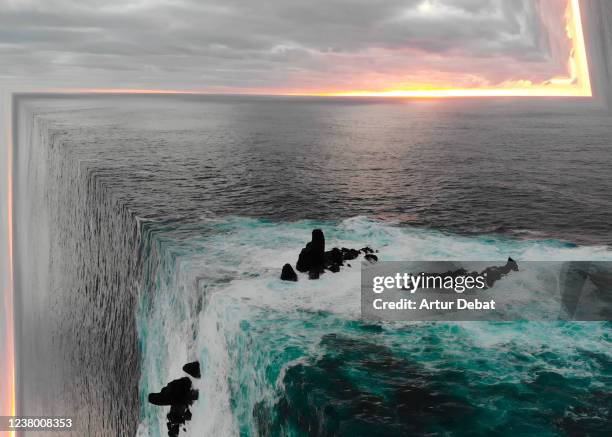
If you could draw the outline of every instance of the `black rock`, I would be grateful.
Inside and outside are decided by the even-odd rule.
[[[357,259],[360,253],[358,250],[345,248],[344,247],[341,249],[343,257],[343,260],[352,260]]]
[[[179,431],[180,426],[185,424],[185,422],[191,420],[192,415],[187,405],[178,404],[171,406],[170,411],[166,416],[168,421],[167,423],[168,435],[170,437],[178,437]]]
[[[307,272],[312,264],[312,252],[311,243],[309,242],[300,252],[296,265],[296,269],[301,272]]]
[[[297,274],[293,269],[291,265],[287,263],[283,266],[281,275],[280,279],[284,281],[290,281],[297,282],[298,278]]]
[[[325,262],[326,266],[335,264],[342,265],[343,263],[343,254],[341,250],[337,248],[333,248],[332,250],[325,252]]]
[[[334,263],[327,268],[332,272],[334,273],[338,273],[340,270],[340,264]]]
[[[317,269],[313,269],[308,272],[309,276],[309,279],[319,279],[320,275],[320,271]]]
[[[167,385],[158,393],[151,393],[148,397],[149,402],[158,406],[179,404],[190,405],[198,398],[198,394],[197,390],[192,390],[192,385],[191,381],[187,376],[173,381],[172,381]]]
[[[312,232],[312,239],[313,247],[317,250],[321,252],[323,254],[325,251],[325,240],[323,232],[321,229],[314,229]]]
[[[198,361],[194,361],[186,364],[182,368],[184,372],[193,377],[198,379],[201,377],[200,366],[199,362]]]
[[[485,277],[485,281],[488,288],[490,288],[498,281],[513,271],[518,271],[519,269],[518,264],[512,258],[508,258],[506,265],[502,266],[495,266],[486,268],[481,274]]]
[[[378,257],[376,255],[370,254],[366,254],[365,257],[365,259],[371,263],[375,263],[378,262]]]
[[[312,238],[300,252],[296,266],[296,270],[303,273],[308,273],[310,279],[317,279],[327,270],[334,273],[339,272],[341,267],[345,265],[345,261],[356,260],[363,252],[366,260],[373,263],[378,261],[378,257],[374,254],[374,250],[367,246],[360,250],[342,247],[341,249],[335,247],[328,251],[325,251],[325,237],[321,229],[315,229],[312,233]],[[286,264],[281,275],[281,280],[297,280],[297,276],[289,264]]]
[[[506,266],[506,268],[508,268],[512,271],[519,271],[519,269],[518,265],[515,260],[514,260],[510,257],[509,256]]]
[[[169,437],[177,437],[179,434],[180,425],[182,425],[192,417],[189,407],[193,402],[198,399],[198,391],[193,389],[191,380],[187,377],[183,377],[172,381],[167,385],[158,393],[151,393],[148,397],[149,402],[159,406],[170,405],[171,407],[167,417],[168,420],[167,425]],[[186,364],[182,369],[191,374],[191,370],[195,374],[197,369],[197,377],[201,376],[198,362]]]
[[[296,269],[301,272],[309,272],[316,269],[320,273],[322,273],[324,269],[325,259],[325,240],[323,232],[319,228],[312,231],[312,240],[302,250],[299,255],[298,261],[296,265]]]

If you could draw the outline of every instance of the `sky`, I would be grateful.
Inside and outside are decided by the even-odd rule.
[[[195,90],[209,92],[292,93],[340,93],[361,90],[377,91],[440,88],[479,88],[523,86],[545,83],[554,77],[570,77],[568,62],[573,45],[566,32],[566,8],[569,0],[185,0],[0,0],[0,81],[11,86],[25,87]]]

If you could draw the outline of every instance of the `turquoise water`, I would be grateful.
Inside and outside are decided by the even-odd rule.
[[[140,435],[162,436],[165,432],[165,412],[146,403],[146,395],[181,374],[181,366],[192,358],[201,360],[203,377],[197,383],[201,397],[193,406],[194,419],[187,424],[185,435],[299,436],[312,435],[497,435],[606,435],[611,412],[612,363],[610,323],[523,322],[501,323],[394,323],[370,324],[360,321],[359,264],[311,282],[302,276],[297,284],[281,282],[278,278],[282,264],[294,261],[314,226],[323,228],[329,246],[361,247],[366,244],[379,249],[381,260],[432,259],[488,259],[551,260],[612,259],[612,253],[604,247],[587,247],[554,240],[517,240],[494,235],[467,237],[394,225],[359,217],[338,222],[277,222],[235,217],[208,218],[198,225],[159,227],[147,235],[148,249],[157,259],[154,265],[151,299],[142,302],[137,319],[142,355]]]
[[[378,248],[382,260],[470,259],[483,261],[528,260],[609,260],[612,241],[611,118],[586,101],[518,99],[398,100],[235,96],[25,95],[16,97],[15,213],[16,319],[22,324],[17,335],[21,410],[37,414],[76,415],[86,435],[165,435],[165,410],[145,403],[146,396],[182,374],[181,365],[198,358],[203,365],[200,395],[185,435],[225,436],[262,434],[380,435],[410,432],[421,434],[511,432],[521,426],[535,434],[597,434],[610,415],[609,324],[387,324],[363,327],[359,320],[359,265],[315,281],[286,284],[278,280],[282,264],[295,261],[314,227],[323,227],[329,245]],[[516,296],[523,298],[544,281],[539,271]],[[555,309],[532,307],[536,315]]]

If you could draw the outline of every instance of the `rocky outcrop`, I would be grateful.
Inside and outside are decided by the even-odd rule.
[[[347,261],[357,259],[360,254],[360,251],[355,249],[351,249],[345,248],[344,247],[340,250],[342,251],[343,259]]]
[[[170,412],[166,415],[168,422],[167,421],[168,437],[178,437],[179,435],[181,425],[183,425],[188,421],[192,420],[192,415],[188,405],[181,404],[171,405]],[[182,431],[187,431],[184,427]]]
[[[193,361],[195,362],[188,363],[183,366],[183,371],[189,375],[193,377],[198,379],[201,377],[200,366],[199,362],[197,361]]]
[[[492,266],[486,268],[480,272],[474,271],[470,272],[463,268],[460,268],[455,270],[451,270],[441,273],[420,272],[419,275],[431,278],[437,278],[435,277],[446,278],[471,277],[475,279],[479,277],[484,278],[484,289],[491,289],[495,283],[503,278],[513,271],[520,271],[517,262],[509,257],[507,263],[503,266]]]
[[[193,390],[191,381],[189,377],[184,377],[172,381],[168,384],[158,393],[151,393],[148,397],[149,402],[155,405],[164,406],[178,404],[190,404],[199,397],[197,390]]]
[[[172,381],[161,389],[160,393],[149,393],[148,400],[151,404],[159,406],[170,406],[170,410],[166,417],[167,421],[168,437],[178,437],[181,426],[191,419],[192,415],[189,407],[198,399],[198,391],[192,388],[192,380],[186,376]],[[188,363],[182,368],[186,373],[195,378],[200,378],[201,375],[199,362],[194,362]]]
[[[297,282],[298,278],[297,273],[296,273],[291,265],[287,263],[283,267],[281,274],[281,278],[280,279],[284,281],[290,281]]]
[[[325,240],[323,232],[319,229],[312,230],[312,238],[311,242],[307,243],[306,247],[301,250],[296,265],[297,270],[304,273],[308,272],[310,276],[314,276],[323,272],[325,263]]]
[[[355,260],[363,253],[367,261],[373,263],[378,261],[378,257],[374,255],[375,251],[369,247],[365,247],[360,250],[345,247],[339,248],[335,247],[328,251],[325,251],[325,238],[322,229],[316,229],[312,231],[312,238],[300,252],[296,265],[296,269],[302,273],[308,273],[309,279],[317,279],[326,271],[337,273],[346,261]],[[282,269],[281,280],[290,281],[297,281],[298,277],[290,264],[285,264]],[[350,268],[350,263],[346,265]]]
[[[488,288],[490,288],[498,281],[511,272],[519,270],[518,265],[512,258],[508,258],[506,265],[497,267],[496,266],[487,268],[481,273],[485,278],[486,283]]]

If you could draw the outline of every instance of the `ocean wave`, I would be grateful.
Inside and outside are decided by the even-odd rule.
[[[593,431],[599,429],[596,395],[605,371],[601,366],[611,364],[609,326],[603,323],[389,323],[370,325],[360,322],[360,271],[358,263],[335,274],[324,274],[320,281],[279,282],[280,266],[295,259],[314,226],[322,228],[330,245],[352,247],[366,244],[379,250],[380,260],[504,260],[509,256],[519,260],[611,260],[612,253],[604,246],[576,246],[562,241],[513,239],[497,235],[464,236],[394,225],[360,216],[337,222],[279,222],[238,217],[215,218],[203,222],[202,231],[176,243],[166,239],[150,295],[152,300],[138,314],[142,359],[140,390],[143,407],[140,429],[141,435],[164,435],[165,414],[145,404],[146,394],[181,374],[181,365],[193,359],[201,360],[203,377],[198,383],[200,398],[193,406],[194,419],[187,425],[186,435],[367,435],[376,428],[384,435],[397,435],[398,429],[410,429],[415,433],[461,431],[457,424],[469,415],[482,422],[481,432],[502,432],[512,425],[518,431],[540,430],[545,434],[573,424],[572,408],[580,408],[591,418]],[[566,407],[540,414],[523,414],[522,426],[515,425],[518,413],[507,413],[555,406],[556,387],[565,387]],[[554,391],[537,399],[529,396],[545,389]]]

